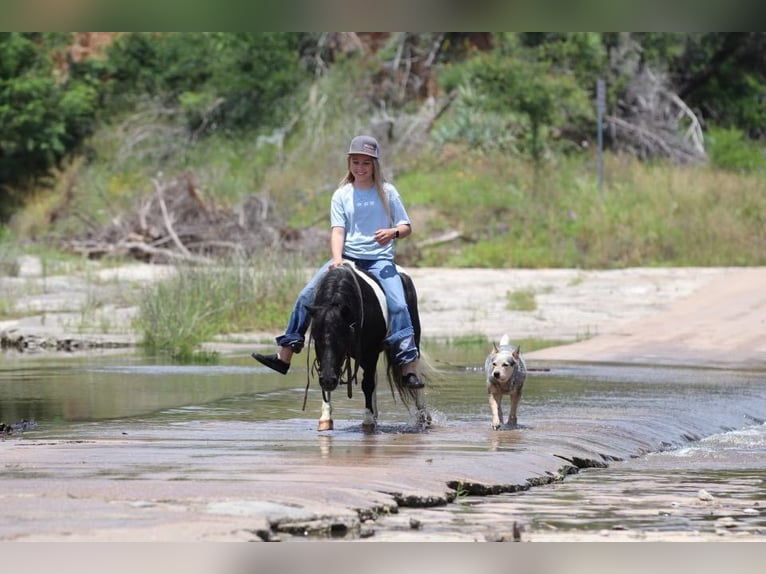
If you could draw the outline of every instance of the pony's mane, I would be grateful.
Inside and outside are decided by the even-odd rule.
[[[336,324],[348,324],[358,317],[361,311],[361,303],[359,299],[358,286],[352,270],[345,268],[337,268],[327,272],[318,285],[316,290],[311,313],[315,322],[320,323],[338,321],[345,317],[345,322]]]
[[[327,272],[325,276],[319,284],[316,291],[314,302],[315,306],[348,306],[359,305],[358,287],[355,279],[352,274],[353,270],[346,268],[337,268]]]

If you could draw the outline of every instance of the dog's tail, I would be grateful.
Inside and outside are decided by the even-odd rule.
[[[509,346],[510,344],[510,338],[508,334],[503,334],[500,340],[499,345],[500,347],[505,346]]]

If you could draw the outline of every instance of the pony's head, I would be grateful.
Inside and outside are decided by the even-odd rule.
[[[354,329],[353,320],[349,315],[347,306],[316,306],[311,307],[312,323],[312,336],[314,343],[316,359],[316,367],[320,386],[323,391],[335,391],[341,379],[341,375],[353,338]]]
[[[347,359],[349,354],[353,354],[357,338],[357,327],[359,323],[360,304],[357,285],[352,271],[344,268],[337,268],[328,272],[317,287],[313,304],[309,309],[311,317],[311,336],[314,342],[316,358],[315,368],[319,376],[319,382],[323,391],[334,391],[341,381],[344,364],[349,369],[347,383],[353,378]]]

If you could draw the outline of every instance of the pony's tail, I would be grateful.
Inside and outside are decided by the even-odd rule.
[[[402,371],[400,365],[396,365],[387,352],[385,354],[387,366],[387,378],[395,401],[397,393],[404,405],[408,407],[415,402],[417,390],[410,388],[402,384]],[[426,390],[433,385],[434,377],[432,375],[438,371],[433,366],[427,355],[420,349],[418,363],[418,376],[425,384]]]

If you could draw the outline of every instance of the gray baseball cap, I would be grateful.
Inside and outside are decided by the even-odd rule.
[[[361,135],[353,138],[350,145],[348,155],[355,154],[361,154],[370,156],[377,159],[379,158],[379,145],[376,139],[370,136],[365,135]]]

